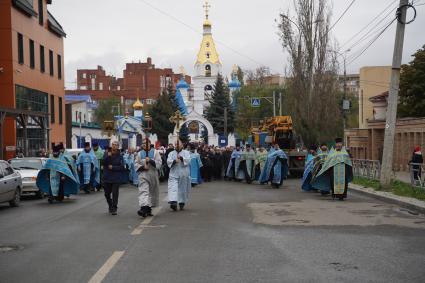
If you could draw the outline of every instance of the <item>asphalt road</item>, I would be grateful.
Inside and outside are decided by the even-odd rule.
[[[347,202],[334,201],[315,193],[304,193],[299,190],[300,180],[287,180],[282,189],[277,190],[264,186],[224,182],[215,182],[204,184],[193,189],[191,202],[185,211],[171,212],[165,202],[161,203],[162,209],[152,218],[144,222],[137,215],[137,190],[131,186],[121,188],[118,216],[109,216],[102,193],[76,196],[62,204],[49,205],[46,200],[24,199],[19,208],[10,208],[5,204],[0,206],[0,263],[0,282],[90,282],[157,282],[425,282],[425,216],[360,195],[350,194]],[[162,185],[161,199],[165,198],[166,186]],[[4,247],[15,247],[19,249],[7,251]]]

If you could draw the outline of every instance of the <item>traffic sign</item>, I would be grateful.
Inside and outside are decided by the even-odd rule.
[[[261,102],[260,98],[251,98],[251,106],[254,107],[260,107],[261,103]]]

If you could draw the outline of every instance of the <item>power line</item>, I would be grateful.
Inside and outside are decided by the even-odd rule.
[[[376,16],[367,24],[355,34],[348,40],[343,44],[341,46],[341,50],[342,48],[342,47],[346,45],[350,42],[365,30],[377,19],[389,9],[397,0],[395,0],[392,2],[383,10]]]
[[[184,22],[167,12],[153,5],[147,1],[145,0],[140,0],[138,1],[142,2],[153,9],[162,14],[166,16],[183,25],[194,32],[202,35],[203,33]],[[220,44],[224,47],[228,49],[242,57],[244,57],[249,60],[259,65],[259,66],[263,66],[264,64],[250,57],[245,54],[241,53],[223,42],[219,40],[215,39],[216,42]],[[270,69],[274,72],[275,70]],[[278,73],[280,72],[275,72]]]
[[[373,36],[377,33],[383,28],[385,28],[388,23],[385,23],[385,24],[378,27],[381,23],[389,17],[396,9],[397,8],[395,8],[391,10],[379,21],[367,32],[359,39],[348,48],[348,49],[352,49],[363,42],[368,38]]]
[[[354,4],[356,0],[352,0],[352,1],[344,11],[341,15],[334,23],[329,29],[326,34],[330,32],[338,23],[351,7]]]
[[[377,36],[367,44],[367,46],[356,56],[347,63],[347,65],[349,65],[359,58],[362,54],[368,50],[379,37],[391,26],[393,22],[397,20],[397,18],[394,18]]]

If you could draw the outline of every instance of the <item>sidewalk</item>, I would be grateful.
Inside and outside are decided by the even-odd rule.
[[[395,177],[396,179],[405,183],[409,183],[409,185],[411,181],[410,172],[398,171],[399,172],[395,172]]]
[[[425,202],[417,199],[408,197],[398,196],[392,193],[383,191],[377,191],[372,188],[370,188],[354,184],[349,184],[349,189],[354,190],[352,191],[358,192],[383,201],[393,203],[405,208],[413,210],[425,214]]]

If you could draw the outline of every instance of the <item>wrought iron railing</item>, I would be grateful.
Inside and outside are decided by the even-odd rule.
[[[424,176],[425,168],[425,164],[415,163],[410,163],[409,165],[410,179],[411,185],[416,187],[425,188],[425,174]]]
[[[372,160],[358,159],[354,159],[352,160],[353,164],[353,172],[354,176],[363,177],[370,179],[378,180],[380,179],[381,165],[379,161],[380,160]]]

